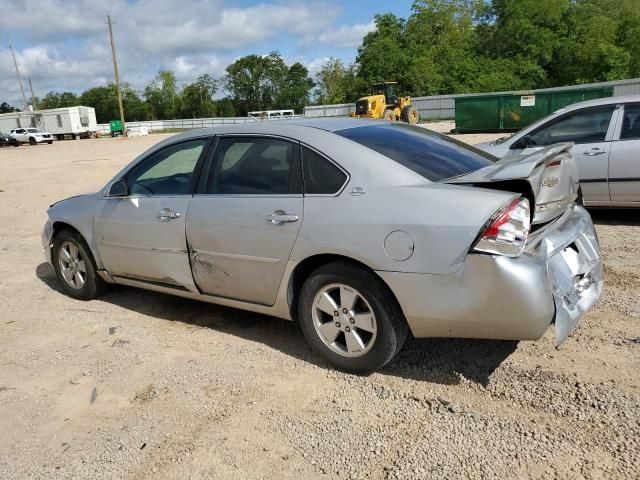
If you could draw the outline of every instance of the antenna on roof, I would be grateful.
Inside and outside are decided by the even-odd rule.
[[[13,48],[11,44],[11,42],[9,42],[9,48],[11,52],[19,84],[23,103],[23,110],[27,110],[27,102],[24,90],[24,88],[19,69]]]

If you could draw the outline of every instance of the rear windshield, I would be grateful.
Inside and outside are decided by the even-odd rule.
[[[439,181],[462,175],[479,169],[496,162],[499,158],[447,136],[423,128],[401,123],[382,123],[378,125],[371,125],[356,127],[333,132],[358,143],[392,159],[431,181]]]

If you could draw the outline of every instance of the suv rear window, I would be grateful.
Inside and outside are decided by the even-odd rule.
[[[482,168],[497,161],[496,157],[452,138],[423,128],[401,123],[383,123],[385,124],[361,126],[333,132],[358,143],[392,159],[431,181],[439,181],[462,175]]]

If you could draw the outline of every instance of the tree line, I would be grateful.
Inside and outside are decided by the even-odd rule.
[[[352,102],[368,92],[371,82],[398,81],[400,94],[413,96],[532,89],[640,77],[640,0],[415,0],[407,20],[388,13],[375,15],[375,28],[364,37],[354,62],[348,65],[336,58],[330,58],[312,79],[305,65],[297,62],[288,66],[277,51],[265,56],[251,55],[241,57],[228,66],[224,77],[216,79],[206,73],[179,88],[173,71],[163,70],[140,92],[125,83],[122,90],[126,121],[246,115],[248,111],[293,108],[299,113],[305,105]],[[115,84],[89,88],[80,95],[69,92],[50,92],[37,102],[40,109],[82,105],[95,107],[98,122],[103,123],[118,117]],[[0,111],[13,108],[3,102]]]

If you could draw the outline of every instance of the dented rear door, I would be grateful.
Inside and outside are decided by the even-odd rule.
[[[274,304],[286,265],[302,223],[303,203],[298,144],[274,137],[246,136],[222,137],[218,143],[212,164],[207,175],[205,191],[192,198],[187,218],[187,240],[194,281],[202,293],[267,305]]]

